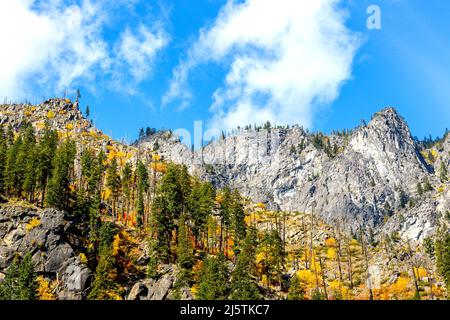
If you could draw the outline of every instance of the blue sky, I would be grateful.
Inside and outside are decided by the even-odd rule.
[[[149,127],[193,130],[194,121],[203,120],[205,128],[221,129],[268,120],[281,124],[285,122],[298,122],[313,129],[328,132],[333,129],[352,128],[385,106],[395,106],[410,124],[413,134],[421,138],[426,135],[440,136],[449,125],[450,77],[450,18],[450,2],[439,0],[422,1],[414,0],[355,1],[319,0],[323,7],[315,8],[306,1],[289,1],[162,0],[48,1],[18,0],[14,5],[2,2],[0,9],[0,41],[11,44],[12,49],[0,54],[0,95],[11,100],[28,100],[39,103],[42,97],[61,96],[66,89],[71,96],[78,87],[82,91],[81,109],[89,103],[94,124],[115,138],[135,139],[140,127]],[[367,6],[375,4],[381,8],[381,30],[367,30]]]

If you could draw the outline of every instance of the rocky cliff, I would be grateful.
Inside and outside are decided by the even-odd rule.
[[[22,257],[27,253],[31,254],[37,273],[48,279],[57,280],[58,284],[56,291],[58,299],[80,299],[85,296],[85,291],[89,285],[92,273],[80,260],[75,248],[77,236],[73,231],[74,224],[68,218],[66,213],[50,209],[38,210],[25,206],[17,206],[1,205],[0,210],[0,278],[16,256]]]
[[[440,214],[449,210],[448,183],[439,182],[437,171],[442,160],[448,168],[450,141],[449,137],[442,142],[438,150],[433,151],[436,155],[435,163],[428,163],[422,154],[427,151],[420,147],[420,143],[413,138],[406,122],[393,108],[387,108],[373,116],[372,120],[350,132],[338,133],[327,136],[309,133],[301,128],[267,128],[240,130],[236,133],[213,142],[193,154],[174,135],[154,135],[139,145],[145,149],[157,144],[161,153],[167,159],[188,165],[192,172],[220,187],[229,186],[237,189],[256,202],[261,202],[276,210],[309,212],[313,210],[329,223],[338,223],[353,232],[360,227],[371,228],[381,233],[397,231],[409,239],[422,240],[433,232]],[[418,195],[417,186],[428,180],[434,189],[423,195]]]
[[[309,132],[301,127],[240,129],[235,133],[212,142],[200,150],[193,152],[173,133],[160,131],[131,146],[113,140],[94,127],[79,111],[78,104],[65,99],[50,99],[37,106],[25,105],[0,105],[0,125],[18,127],[25,122],[30,122],[39,130],[47,123],[58,130],[61,135],[74,137],[79,144],[105,150],[108,154],[112,153],[122,162],[133,161],[137,155],[147,155],[148,162],[156,151],[164,160],[186,164],[192,173],[212,182],[217,187],[231,186],[255,202],[261,202],[271,209],[278,210],[308,212],[314,211],[331,224],[338,223],[349,231],[355,231],[361,226],[382,233],[397,231],[409,239],[422,240],[433,232],[437,222],[450,208],[448,181],[441,180],[442,165],[448,171],[450,160],[450,135],[445,136],[441,141],[427,146],[413,138],[406,122],[393,108],[387,108],[374,115],[368,124],[363,124],[351,131],[337,132],[327,136]],[[419,195],[417,185],[426,183],[431,184],[431,190]]]

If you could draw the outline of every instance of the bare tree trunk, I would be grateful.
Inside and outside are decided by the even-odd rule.
[[[322,279],[322,284],[323,284],[325,300],[328,300],[328,296],[326,286],[325,277],[325,273],[324,268],[322,262],[321,256],[319,253],[319,264],[321,269]]]
[[[314,269],[315,278],[316,282],[316,291],[319,292],[319,283],[316,264],[316,260],[313,249],[313,244],[314,224],[314,210],[313,208],[311,215],[311,224],[310,231],[311,229],[310,240],[310,253],[311,263]]]
[[[416,275],[415,271],[416,267],[413,260],[413,253],[410,246],[410,242],[408,241],[407,240],[407,245],[409,253],[409,259],[411,270],[412,268],[412,272],[415,288],[416,292],[415,293],[415,297],[420,300],[420,292]]]
[[[367,279],[369,292],[369,299],[372,300],[373,300],[373,295],[371,279],[369,268],[368,255],[368,254],[364,239],[364,235],[361,228],[360,227],[361,243],[363,250],[365,260],[366,270]]]
[[[339,276],[339,288],[342,293],[342,285],[343,279],[341,263],[341,248],[339,227],[337,230],[337,235],[335,235],[336,240],[337,244],[337,257]]]
[[[352,256],[351,252],[350,245],[349,241],[347,239],[347,245],[348,263],[348,275],[350,283],[350,289],[353,289],[354,285],[353,282],[353,278],[352,261]]]

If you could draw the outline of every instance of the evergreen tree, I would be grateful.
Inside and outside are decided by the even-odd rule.
[[[172,237],[172,231],[175,227],[175,221],[179,216],[182,210],[182,204],[183,192],[179,182],[178,175],[179,172],[176,165],[169,163],[166,173],[162,178],[159,184],[156,196],[153,203],[153,211],[156,224],[158,244],[157,247],[158,252],[161,259],[166,262],[170,261],[170,245]]]
[[[20,151],[19,152],[21,155],[23,152],[23,156],[21,156],[25,170],[24,174],[23,189],[29,196],[28,198],[30,202],[34,202],[34,195],[37,182],[37,166],[36,166],[38,154],[36,148],[36,142],[35,133],[33,128],[30,124],[25,130],[24,136],[24,140]]]
[[[183,166],[179,166],[173,167],[176,173],[177,171],[178,184],[180,188],[181,194],[181,210],[180,214],[184,214],[187,213],[189,201],[191,190],[191,178],[185,165],[181,165]]]
[[[227,300],[229,293],[229,283],[228,285],[229,272],[226,264],[226,260],[224,255],[221,253],[216,257],[212,256],[208,257],[204,260],[202,268],[200,272],[198,293],[196,298],[199,300]]]
[[[112,242],[117,231],[113,223],[103,223],[99,229],[98,244],[99,260],[95,271],[94,280],[91,287],[92,289],[88,296],[88,299],[93,300],[114,300],[120,298],[121,290],[116,280],[117,276],[117,265],[114,257],[112,253]]]
[[[178,233],[177,256],[177,261],[180,267],[184,269],[190,270],[194,263],[194,258],[192,245],[189,238],[189,230],[186,224],[186,220],[183,215],[178,222]]]
[[[147,277],[151,279],[156,279],[159,277],[158,270],[158,260],[156,256],[157,252],[156,247],[157,243],[152,238],[149,243],[149,251],[153,254],[150,254],[149,261],[147,267]]]
[[[92,285],[92,289],[88,296],[88,299],[93,300],[114,300],[120,297],[120,290],[119,286],[115,280],[117,274],[115,268],[115,259],[112,253],[112,248],[108,248],[102,251],[101,250],[99,261],[95,272],[94,279]]]
[[[288,293],[288,300],[303,300],[305,295],[305,287],[301,280],[299,278],[297,274],[294,274],[291,279],[290,285]]]
[[[190,240],[189,233],[189,229],[186,224],[185,216],[182,216],[178,222],[178,232],[177,255],[177,262],[180,268],[180,272],[177,280],[176,287],[189,286],[192,280],[192,268],[195,262],[192,245]]]
[[[107,178],[106,183],[111,192],[112,204],[112,212],[114,217],[116,218],[116,207],[120,193],[121,181],[118,171],[118,167],[117,160],[115,157],[111,162],[111,163],[107,170]]]
[[[123,207],[123,211],[129,214],[130,208],[131,197],[132,179],[132,174],[133,174],[131,166],[129,163],[126,163],[122,171],[121,180],[121,184],[122,186],[124,203]]]
[[[215,189],[210,183],[206,182],[202,182],[194,181],[192,185],[192,190],[190,194],[190,199],[188,200],[189,214],[190,218],[193,223],[192,231],[194,236],[197,240],[206,233],[207,229],[207,225],[208,217],[212,215],[215,203]]]
[[[143,128],[142,127],[139,131],[139,141],[143,141],[141,140],[145,139],[145,132]]]
[[[222,192],[219,210],[220,224],[220,250],[223,251],[224,234],[227,239],[228,235],[228,231],[230,227],[231,223],[231,216],[232,200],[231,191],[227,186]],[[225,240],[225,245],[227,245],[226,238]],[[225,235],[224,233],[225,230]]]
[[[145,165],[139,160],[138,160],[136,172],[137,178],[137,191],[138,197],[136,206],[137,220],[137,225],[142,225],[144,217],[145,211],[145,205],[144,198],[147,191],[149,187],[149,177],[147,169]]]
[[[41,205],[45,204],[44,203],[48,182],[51,176],[53,168],[53,159],[55,155],[58,143],[58,136],[56,131],[50,129],[48,122],[44,129],[43,134],[38,144],[37,151],[36,168],[37,166],[37,179],[38,187],[41,192]]]
[[[97,176],[96,163],[96,159],[95,155],[93,151],[89,149],[83,151],[81,155],[81,174],[79,183],[79,187],[77,193],[77,206],[76,211],[77,215],[90,219],[91,218],[90,213],[91,207],[94,198],[98,193],[99,177]]]
[[[97,156],[95,163],[94,170],[95,170],[94,175],[98,182],[98,188],[97,186],[98,193],[101,197],[103,195],[104,177],[105,172],[107,168],[106,162],[107,158],[106,154],[102,149]],[[104,200],[103,198],[100,200]]]
[[[22,135],[19,135],[10,146],[7,151],[5,168],[4,173],[4,187],[7,194],[12,195],[20,195],[23,182],[23,168],[19,167],[20,160],[19,159],[19,152],[23,143]]]
[[[443,277],[448,291],[450,288],[450,235],[448,231],[444,233],[436,240],[435,247],[436,263],[439,271]]]
[[[88,118],[89,118],[90,114],[90,107],[88,104],[86,107],[85,113],[85,117]]]
[[[231,275],[231,293],[230,298],[233,300],[258,300],[260,296],[258,287],[254,279],[256,271],[256,268],[254,263],[255,255],[255,249],[257,245],[257,232],[255,228],[250,228],[244,241],[240,252],[237,257],[237,264]]]
[[[60,209],[68,210],[71,193],[70,187],[71,181],[71,174],[73,169],[76,150],[75,142],[71,140],[66,140],[57,149],[53,163],[53,168],[52,177],[49,183],[47,205],[53,207]]]
[[[273,230],[266,234],[262,240],[258,248],[259,252],[264,255],[263,266],[264,273],[267,277],[268,285],[274,279],[278,280],[280,287],[281,285],[281,278],[284,266],[284,258],[283,243],[281,239],[277,230]]]
[[[241,241],[245,238],[246,234],[245,213],[244,207],[242,203],[242,199],[238,191],[236,189],[232,195],[232,200],[230,205],[233,230],[234,232],[234,236],[235,252],[237,255],[237,249]]]
[[[34,268],[34,264],[32,261],[30,254],[26,254],[20,262],[16,260],[11,264],[7,271],[5,278],[0,284],[0,300],[37,300],[37,287],[38,289],[37,277]]]

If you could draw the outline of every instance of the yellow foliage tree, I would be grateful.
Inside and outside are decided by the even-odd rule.
[[[53,292],[53,289],[51,284],[48,280],[41,276],[40,275],[37,279],[38,283],[37,293],[39,301],[40,300],[56,300],[56,296]]]
[[[55,117],[55,113],[51,110],[50,109],[47,113],[47,118],[50,119],[54,119]]]
[[[36,218],[34,218],[30,220],[31,221],[26,224],[26,230],[29,231],[30,231],[39,226],[41,223],[40,219]]]

